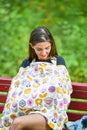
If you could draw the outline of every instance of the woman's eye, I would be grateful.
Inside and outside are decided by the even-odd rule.
[[[48,47],[45,49],[48,50],[50,48]]]
[[[37,51],[41,51],[43,49],[38,48]]]
[[[50,46],[45,49],[47,50],[51,49],[50,48]]]

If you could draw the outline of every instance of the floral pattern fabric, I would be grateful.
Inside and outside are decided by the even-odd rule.
[[[63,65],[55,65],[51,63],[41,62],[32,62],[29,66],[25,68],[21,67],[19,70],[18,74],[13,78],[8,95],[3,112],[2,120],[2,124],[0,124],[0,130],[10,130],[10,127],[12,122],[16,117],[26,115],[33,113],[39,113],[43,115],[46,119],[49,126],[54,130],[62,130],[62,128],[64,124],[68,119],[67,116],[66,111],[70,102],[70,96],[72,92],[72,90],[71,81],[67,70],[65,66]]]

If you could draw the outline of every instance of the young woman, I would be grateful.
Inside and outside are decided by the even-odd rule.
[[[28,59],[24,60],[22,64],[21,65],[22,67],[26,67],[29,66],[32,61],[32,60],[39,61],[51,62],[51,59],[55,58],[54,59],[56,60],[56,64],[59,65],[65,65],[65,61],[64,61],[63,57],[59,56],[58,55],[54,39],[52,35],[49,30],[45,27],[38,27],[34,29],[31,33],[29,43],[29,55]]]
[[[55,42],[50,32],[47,28],[42,26],[43,27],[38,27],[34,29],[31,33],[29,43],[29,57],[23,61],[20,67],[19,73],[17,75],[13,80],[10,91],[8,95],[8,96],[5,107],[3,112],[1,129],[0,130],[62,130],[62,128],[64,124],[67,120],[67,116],[66,111],[70,102],[70,96],[72,92],[72,90],[70,78],[67,70],[66,67],[64,59],[60,56],[59,57],[56,48]],[[7,117],[6,119],[6,115],[7,113]]]

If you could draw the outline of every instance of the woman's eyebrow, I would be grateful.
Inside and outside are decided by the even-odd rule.
[[[38,49],[44,49],[41,47],[35,47]],[[50,45],[44,48],[48,48],[52,45]]]

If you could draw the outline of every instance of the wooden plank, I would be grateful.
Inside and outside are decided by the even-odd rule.
[[[4,108],[4,105],[0,105],[0,114],[1,114]]]
[[[76,91],[74,89],[74,91],[71,96],[73,98],[86,99],[87,99],[87,91],[78,91],[80,90]]]
[[[76,82],[72,82],[72,86],[77,87],[78,87],[78,89],[81,87],[87,87],[87,83],[82,83]]]
[[[0,92],[8,92],[10,85],[11,84],[0,84]]]
[[[82,118],[82,116],[86,115],[85,114],[79,113],[68,112],[67,115],[68,113],[68,117],[69,121],[75,121]]]
[[[69,106],[69,109],[78,110],[80,110],[87,111],[87,102],[82,102],[76,101],[72,101]]]
[[[78,90],[87,91],[87,86],[74,86],[73,84],[73,90]]]
[[[7,95],[3,94],[0,94],[0,103],[5,103],[7,98]]]
[[[0,77],[0,84],[10,84],[12,79],[13,78],[8,77],[10,78],[6,77]]]

